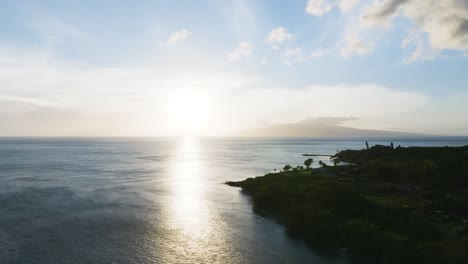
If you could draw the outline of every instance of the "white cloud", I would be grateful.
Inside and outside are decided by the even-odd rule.
[[[268,63],[268,59],[266,58],[264,59],[262,59],[260,63],[263,65],[269,64]]]
[[[172,33],[169,37],[166,44],[169,46],[173,45],[181,41],[183,41],[189,38],[192,34],[191,32],[186,29],[182,29],[182,30]]]
[[[333,5],[327,0],[309,0],[306,7],[306,12],[312,15],[317,16],[321,16],[330,11],[333,7]]]
[[[306,12],[312,15],[317,16],[322,16],[335,8],[339,8],[343,13],[346,12],[350,11],[352,8],[358,4],[360,0],[309,0],[307,3],[306,8]]]
[[[241,60],[241,59],[250,57],[250,56],[252,52],[252,47],[249,42],[241,42],[243,43],[239,43],[235,49],[232,52],[228,53],[228,61],[232,62]]]
[[[340,51],[343,57],[348,57],[353,54],[361,55],[366,55],[370,54],[374,51],[373,50],[372,46],[368,44],[363,40],[361,39],[352,38],[350,39],[346,39],[341,42],[341,47]]]
[[[244,76],[224,72],[218,68],[211,68],[199,61],[193,62],[189,72],[180,71],[180,67],[166,63],[162,65],[154,65],[143,67],[130,67],[124,66],[108,67],[78,64],[64,61],[55,56],[48,58],[43,55],[44,51],[37,50],[33,51],[16,48],[5,48],[0,46],[0,136],[74,136],[87,135],[91,136],[160,135],[173,135],[178,132],[171,125],[167,107],[167,100],[175,90],[198,90],[202,93],[212,95],[218,98],[218,94],[228,94],[234,89],[250,85],[258,79],[254,76]],[[230,123],[215,127],[211,126],[203,133],[216,134],[230,126]]]
[[[384,0],[375,2],[366,8],[361,19],[370,26],[381,26],[388,27],[392,25],[393,19],[397,16],[404,16],[412,22],[416,30],[410,31],[410,34],[417,36],[415,47],[414,60],[418,58],[424,59],[433,55],[435,50],[455,50],[464,51],[468,49],[468,1],[463,0],[430,1],[410,0]],[[426,49],[428,54],[421,54],[422,50],[420,42],[427,42],[429,47]],[[413,35],[409,38],[415,38]]]
[[[215,69],[183,74],[175,68],[171,71],[165,63],[164,68],[101,67],[67,64],[20,50],[7,49],[7,55],[0,49],[0,132],[4,136],[85,136],[135,136],[139,135],[154,136],[174,135],[166,107],[167,98],[177,89],[198,89],[211,96],[213,114],[211,123],[204,133],[208,135],[217,135],[242,129],[261,120],[275,123],[296,121],[308,116],[354,116],[362,119],[351,122],[354,127],[383,128],[389,126],[405,130],[422,131],[442,129],[444,133],[468,133],[468,124],[460,123],[468,115],[466,103],[468,95],[450,95],[450,99],[437,98],[437,102],[432,102],[430,97],[421,92],[410,92],[374,85],[313,85],[302,89],[298,87],[263,87],[256,76],[234,75]],[[295,55],[302,53],[293,48],[288,54]],[[255,114],[253,114],[251,105],[255,105]]]
[[[289,32],[286,28],[282,27],[277,27],[271,31],[266,40],[266,42],[270,44],[274,49],[278,48],[278,46],[276,45],[282,44],[293,39],[294,35]]]
[[[404,58],[403,62],[407,64],[419,61],[431,60],[435,60],[438,55],[438,50],[437,50],[427,46],[429,45],[423,41],[420,37],[417,36],[413,38],[407,38],[402,41],[402,46],[403,48],[407,48],[409,46],[414,43],[415,48],[411,55],[410,55],[405,58]]]
[[[342,12],[347,12],[351,10],[352,8],[358,4],[360,0],[341,0],[338,5]]]

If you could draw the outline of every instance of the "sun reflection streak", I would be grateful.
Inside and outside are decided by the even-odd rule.
[[[208,231],[209,225],[205,225],[203,220],[206,216],[207,206],[204,200],[203,193],[205,186],[203,177],[204,173],[204,166],[201,155],[201,144],[194,138],[189,137],[181,139],[176,148],[177,153],[175,158],[171,164],[171,176],[173,180],[171,182],[171,188],[174,193],[172,201],[173,216],[178,228],[185,234],[191,236],[196,236]]]
[[[204,158],[203,144],[195,138],[187,137],[177,142],[174,150],[175,154],[170,164],[169,171],[171,180],[168,186],[172,193],[169,197],[166,217],[167,243],[161,246],[165,249],[158,251],[158,258],[164,263],[226,263],[226,259],[232,259],[233,246],[229,243],[229,236],[226,231],[227,225],[222,219],[215,205],[210,202],[210,191],[207,177],[207,162]]]

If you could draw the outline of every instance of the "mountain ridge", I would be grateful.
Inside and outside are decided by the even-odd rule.
[[[345,137],[405,137],[434,136],[426,134],[409,132],[384,130],[362,129],[342,126],[343,122],[358,119],[353,117],[319,117],[317,118],[307,118],[301,121],[293,123],[288,123],[273,125],[267,127],[253,128],[240,131],[234,134],[234,136],[245,137],[339,137],[347,138]]]

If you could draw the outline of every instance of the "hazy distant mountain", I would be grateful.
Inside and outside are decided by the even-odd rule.
[[[308,118],[302,121],[295,123],[282,124],[259,128],[249,129],[237,133],[233,136],[260,137],[405,137],[428,136],[422,134],[402,132],[379,130],[359,129],[341,126],[344,121],[354,120],[355,118],[327,117],[320,117],[318,118]]]

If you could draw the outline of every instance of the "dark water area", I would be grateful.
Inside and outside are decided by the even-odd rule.
[[[365,148],[364,139],[261,139],[131,138],[76,138],[2,138],[0,142],[0,263],[318,263],[346,263],[343,256],[330,257],[319,254],[299,240],[289,237],[282,226],[253,212],[249,198],[241,193],[239,189],[227,186],[222,183],[258,176],[280,168],[285,164],[301,165],[306,158],[303,154],[333,155],[337,150]],[[392,140],[396,146],[455,146],[468,145],[468,137],[440,138],[404,139]],[[371,139],[368,144],[391,144],[388,139]],[[313,157],[317,166],[319,160],[329,163],[329,156]]]

